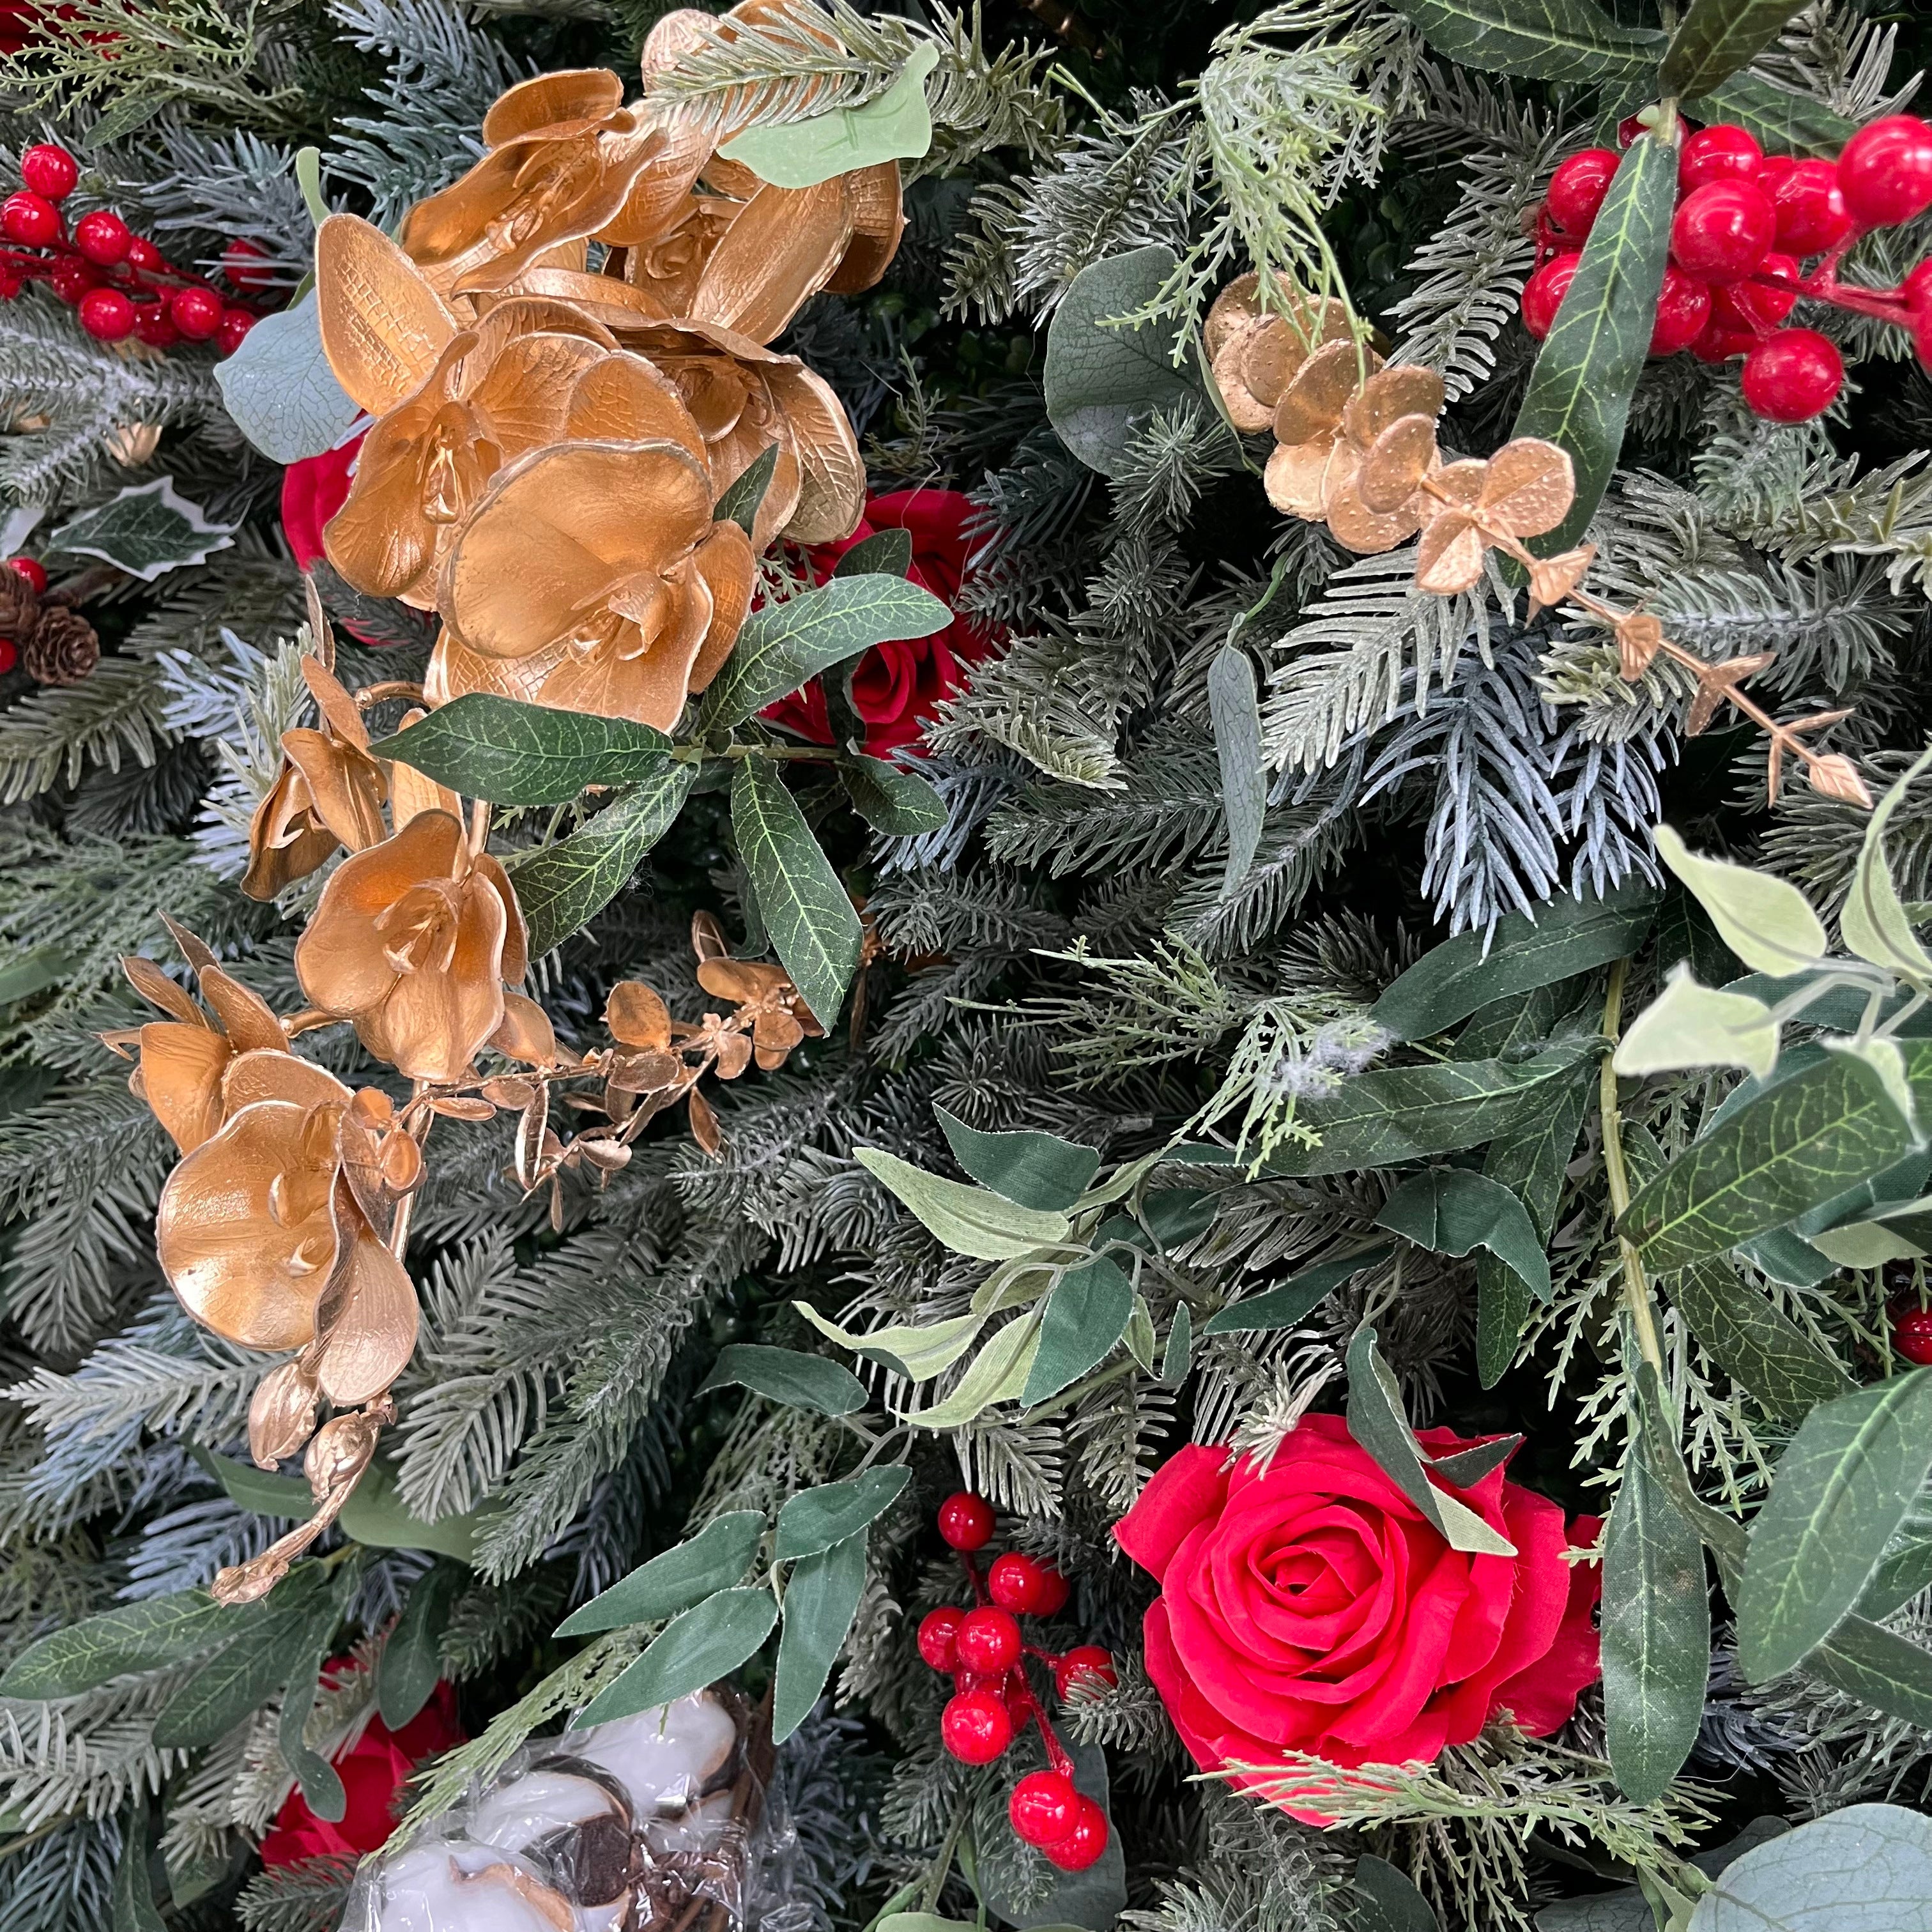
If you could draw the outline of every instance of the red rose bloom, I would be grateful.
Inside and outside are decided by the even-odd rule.
[[[340,446],[290,465],[285,468],[280,512],[284,532],[298,568],[306,571],[310,564],[324,556],[322,530],[344,503],[351,485],[351,469],[362,441],[359,436]]]
[[[1186,1448],[1160,1469],[1114,1532],[1123,1549],[1162,1586],[1144,1624],[1147,1668],[1182,1738],[1203,1770],[1238,1764],[1263,1768],[1237,1785],[1266,1789],[1268,1767],[1298,1751],[1344,1766],[1424,1760],[1476,1737],[1490,1719],[1506,1711],[1528,1734],[1548,1735],[1571,1715],[1578,1692],[1600,1674],[1592,1611],[1600,1590],[1598,1566],[1564,1561],[1569,1537],[1559,1506],[1506,1480],[1501,1466],[1456,1496],[1516,1546],[1514,1558],[1456,1552],[1334,1415],[1304,1416],[1264,1474],[1220,1448]],[[1442,1454],[1473,1445],[1444,1429],[1420,1432],[1424,1447]],[[1600,1521],[1578,1517],[1574,1540],[1594,1542]]]
[[[940,702],[955,692],[962,681],[962,666],[980,661],[1001,640],[997,633],[957,615],[948,627],[927,638],[884,643],[863,652],[851,674],[852,706],[866,726],[865,749],[881,758],[916,741]],[[974,545],[965,527],[975,508],[966,496],[955,491],[920,489],[868,500],[865,518],[850,538],[814,548],[807,554],[815,581],[826,582],[839,558],[857,543],[888,528],[903,528],[911,532],[913,547],[908,580],[955,607]],[[816,680],[766,710],[763,716],[813,742],[830,745],[832,736],[822,688]]]
[[[332,1822],[316,1817],[298,1787],[290,1792],[259,1848],[265,1866],[289,1866],[328,1855],[357,1856],[381,1847],[394,1827],[394,1803],[397,1792],[418,1762],[467,1741],[457,1718],[453,1686],[440,1682],[424,1708],[398,1731],[391,1732],[379,1718],[373,1718],[357,1741],[332,1760],[344,1786],[347,1803],[343,1819]]]

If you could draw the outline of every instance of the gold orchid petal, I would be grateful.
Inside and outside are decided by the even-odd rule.
[[[375,596],[407,597],[422,586],[435,568],[440,529],[425,514],[422,474],[422,444],[436,412],[427,403],[406,406],[374,424],[363,441],[347,497],[322,531],[325,552],[331,565],[353,586]]]
[[[1336,341],[1323,344],[1306,358],[1280,398],[1273,422],[1276,440],[1285,443],[1302,442],[1330,432],[1339,424],[1343,409],[1358,386],[1363,364],[1361,356],[1352,342]],[[1374,358],[1369,357],[1368,366],[1374,367]]]
[[[586,654],[573,651],[544,681],[541,700],[560,708],[631,718],[668,731],[683,709],[691,670],[711,622],[712,602],[708,586],[688,560],[652,586],[650,630],[626,620],[614,642]]]
[[[562,122],[600,122],[616,112],[623,106],[623,84],[619,75],[607,68],[586,68],[549,72],[514,86],[499,97],[484,115],[482,132],[485,146],[493,149]]]
[[[316,1377],[324,1394],[339,1408],[358,1407],[381,1394],[406,1367],[416,1348],[420,1318],[415,1288],[404,1266],[377,1237],[356,1206],[346,1182],[339,1185],[336,1198],[343,1252],[322,1313],[323,1340],[314,1363]]]
[[[318,309],[322,344],[332,369],[344,388],[360,407],[378,416],[399,405],[425,380],[457,329],[456,320],[407,254],[372,224],[350,214],[334,214],[325,219],[316,233],[316,264]]]
[[[768,343],[782,330],[805,301],[825,286],[844,252],[855,226],[853,198],[842,176],[795,190],[764,184],[737,216],[707,262],[692,302],[692,318],[716,324],[760,343]]]
[[[502,969],[506,922],[503,901],[490,883],[472,876],[460,888],[454,916],[454,934],[446,963],[439,958],[398,974],[390,992],[379,1004],[356,1018],[357,1034],[370,1051],[410,1078],[447,1084],[459,1079],[502,1021],[503,994]]]
[[[220,1079],[233,1051],[226,1036],[198,1023],[150,1022],[140,1028],[141,1090],[157,1119],[184,1155],[218,1132],[225,1117]]]
[[[1418,550],[1416,580],[1418,587],[1434,595],[1448,596],[1468,590],[1481,578],[1484,548],[1480,532],[1472,519],[1462,511],[1450,510],[1437,515],[1424,531]]]
[[[486,320],[496,300],[535,297],[571,304],[581,317],[609,334],[656,325],[668,319],[667,310],[649,290],[639,288],[617,277],[555,266],[532,266],[524,270],[500,292],[479,292],[478,307]]]
[[[182,987],[170,978],[157,963],[140,955],[125,955],[120,962],[125,975],[138,994],[151,1005],[185,1024],[206,1029],[210,1026],[207,1018]]]
[[[772,369],[768,379],[770,390],[789,429],[800,466],[800,481],[796,505],[783,526],[785,536],[796,543],[814,544],[839,540],[854,532],[864,514],[866,471],[854,434],[839,398],[820,376],[800,364]]]
[[[454,698],[480,692],[527,703],[539,703],[544,680],[569,653],[567,640],[518,658],[500,658],[472,650],[446,626],[432,650],[424,677],[425,696],[434,706],[446,704]]]
[[[640,70],[647,88],[651,76],[670,70],[691,52],[710,43],[718,29],[718,17],[697,8],[675,8],[656,20],[644,40],[640,53]]]
[[[670,1016],[663,1000],[650,986],[639,981],[620,981],[610,988],[603,1017],[611,1036],[626,1046],[643,1051],[662,1052],[668,1048],[671,1037]]]
[[[1226,342],[1244,326],[1260,316],[1258,274],[1252,270],[1229,282],[1217,295],[1203,324],[1203,346],[1210,364],[1219,362]]]
[[[704,438],[674,382],[644,357],[620,351],[603,358],[578,375],[568,399],[562,434],[568,440],[625,442],[666,441],[675,443],[702,463],[706,454]]]
[[[317,1150],[307,1110],[287,1102],[268,1100],[246,1108],[182,1159],[163,1189],[156,1217],[156,1246],[160,1265],[188,1312],[214,1332],[245,1346],[274,1351],[300,1347],[314,1336],[315,1308],[335,1261],[339,1242],[328,1205],[335,1167],[332,1151]]]
[[[521,335],[506,342],[470,394],[470,406],[488,426],[492,440],[506,461],[560,438],[574,386],[585,373],[612,352],[582,335],[539,333]]]
[[[352,1099],[350,1090],[327,1070],[282,1049],[256,1048],[237,1055],[229,1064],[221,1082],[221,1094],[226,1115],[231,1118],[245,1107],[268,1100],[286,1102],[310,1112],[318,1108],[345,1108]]]
[[[463,811],[458,795],[410,765],[396,760],[387,765],[391,796],[391,811],[394,826],[398,830],[423,812],[440,811],[460,819]],[[428,714],[421,707],[412,707],[397,722],[399,732],[424,719]]]
[[[352,853],[379,842],[386,835],[381,809],[386,790],[380,766],[366,753],[321,731],[298,727],[283,734],[284,755],[301,776],[308,790],[314,815],[334,838]]]
[[[260,1467],[272,1471],[283,1459],[299,1450],[314,1430],[320,1394],[312,1374],[297,1360],[282,1364],[262,1379],[250,1401],[247,1432],[251,1459]]]
[[[353,748],[366,751],[370,742],[358,707],[338,679],[314,656],[303,656],[300,666],[304,682],[328,730]]]
[[[900,165],[894,160],[853,171],[846,178],[851,196],[854,231],[842,259],[824,286],[828,292],[842,295],[858,294],[878,284],[896,254],[905,226]]]
[[[687,196],[682,212],[652,241],[630,247],[626,254],[624,278],[671,316],[687,312],[707,261],[743,204],[721,195],[694,194]]]
[[[1388,425],[1374,439],[1363,460],[1358,485],[1364,502],[1371,511],[1384,514],[1400,509],[1413,494],[1437,455],[1434,418],[1424,413],[1402,416]]]
[[[251,817],[249,838],[250,860],[240,884],[244,894],[260,901],[273,900],[284,888],[319,869],[334,854],[340,843],[334,833],[316,826],[307,782],[286,759],[282,770]]]
[[[716,522],[693,554],[692,565],[704,577],[712,599],[711,622],[688,676],[688,689],[694,694],[706,690],[726,662],[748,610],[757,574],[756,559],[749,536],[735,522]]]
[[[1525,437],[1508,442],[1490,459],[1480,505],[1486,522],[1518,538],[1544,534],[1562,522],[1575,498],[1574,465],[1569,453],[1558,446],[1539,439]]]
[[[508,874],[499,860],[484,850],[472,855],[470,861],[472,874],[494,889],[503,908],[505,928],[500,977],[510,986],[518,984],[525,978],[528,968],[527,928]]]
[[[570,302],[552,294],[520,292],[491,295],[486,298],[476,327],[478,361],[487,368],[509,341],[520,336],[540,334],[578,336],[594,343],[608,352],[619,346],[610,331]]]
[[[258,1048],[284,1051],[286,1042],[280,1023],[264,1000],[222,968],[206,964],[198,970],[198,983],[202,997],[224,1027],[236,1052],[244,1052]]]
[[[712,157],[716,136],[694,117],[653,112],[649,118],[659,138],[649,158],[633,177],[623,204],[596,232],[597,238],[613,248],[646,244],[664,233],[677,222],[701,171]]]

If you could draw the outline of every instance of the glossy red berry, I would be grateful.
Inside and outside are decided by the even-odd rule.
[[[1714,181],[1731,179],[1756,181],[1765,158],[1760,144],[1743,128],[1727,124],[1708,126],[1688,136],[1679,152],[1678,177],[1681,191],[1687,193]]]
[[[1526,285],[1521,300],[1522,318],[1526,331],[1538,340],[1546,337],[1581,260],[1578,254],[1565,254],[1554,257],[1533,274]]]
[[[1837,175],[1845,205],[1853,221],[1862,228],[1892,226],[1910,220],[1932,205],[1932,127],[1913,116],[1884,116],[1859,130],[1845,146],[1837,162]]]
[[[1078,1797],[1077,1816],[1070,1833],[1064,1838],[1042,1849],[1048,1862],[1060,1870],[1072,1872],[1085,1870],[1096,1862],[1106,1852],[1110,1834],[1106,1814],[1096,1802],[1082,1795]]]
[[[1048,1566],[1042,1566],[1042,1582],[1033,1613],[1045,1618],[1055,1616],[1065,1607],[1070,1594],[1070,1586],[1060,1572]]]
[[[962,1490],[948,1497],[938,1508],[937,1520],[940,1536],[952,1549],[967,1552],[975,1552],[985,1546],[992,1534],[994,1522],[993,1508],[982,1497]]]
[[[172,320],[167,302],[164,299],[137,303],[135,334],[139,340],[148,346],[161,350],[174,345],[181,338]]]
[[[1638,136],[1648,131],[1648,125],[1640,117],[1633,116],[1619,121],[1617,130],[1618,143],[1620,149],[1627,150]]]
[[[1648,354],[1653,357],[1666,356],[1688,348],[1698,339],[1708,324],[1711,310],[1711,293],[1707,286],[1672,263],[1666,267]]]
[[[1032,1557],[1018,1552],[1008,1552],[994,1559],[987,1574],[987,1589],[994,1604],[1016,1614],[1037,1614],[1046,1591],[1046,1567]]]
[[[248,310],[230,307],[224,310],[215,338],[217,349],[224,357],[233,354],[254,327],[258,318]]]
[[[58,298],[70,305],[77,305],[88,291],[99,285],[100,278],[93,266],[77,257],[70,256],[56,260],[48,276],[48,286]]]
[[[259,244],[244,238],[232,242],[223,256],[221,266],[225,276],[237,288],[246,292],[260,293],[274,286],[274,271],[266,250]]]
[[[1927,258],[1908,272],[1900,285],[1900,292],[1907,307],[1916,316],[1932,310],[1932,258]]]
[[[0,639],[0,676],[10,673],[16,668],[18,659],[17,647],[11,640]]]
[[[21,173],[24,187],[50,201],[58,202],[71,191],[77,182],[80,166],[74,157],[65,150],[53,144],[41,143],[28,147],[21,156]]]
[[[18,296],[23,285],[22,279],[16,272],[0,264],[0,300],[10,301]]]
[[[916,1640],[922,1659],[934,1670],[950,1672],[956,1666],[956,1637],[963,1612],[955,1606],[944,1606],[929,1612],[920,1622]]]
[[[46,592],[49,580],[45,568],[38,560],[22,556],[8,560],[8,566],[26,580],[38,595]]]
[[[983,1606],[967,1612],[959,1624],[955,1640],[959,1666],[969,1671],[989,1676],[1000,1676],[1021,1660],[1024,1642],[1018,1622],[1009,1611],[994,1606]]]
[[[8,239],[24,246],[43,247],[51,245],[60,238],[64,227],[61,215],[52,201],[32,190],[22,190],[10,195],[0,206],[0,230]]]
[[[1759,337],[1755,331],[1742,326],[1733,308],[1719,311],[1718,297],[1720,292],[1713,292],[1712,316],[1702,334],[1691,345],[1691,353],[1700,362],[1714,364],[1748,352],[1758,344]]]
[[[1009,1797],[1009,1817],[1014,1833],[1026,1844],[1042,1848],[1067,1838],[1078,1822],[1082,1796],[1065,1774],[1048,1769],[1030,1774],[1019,1780]]]
[[[1053,1668],[1056,1692],[1064,1700],[1077,1682],[1112,1688],[1118,1683],[1118,1672],[1110,1652],[1100,1646],[1083,1644],[1065,1653]]]
[[[940,1722],[942,1745],[950,1755],[965,1763],[976,1765],[990,1763],[1002,1755],[1012,1739],[1014,1726],[1006,1703],[995,1691],[978,1688],[959,1693],[949,1700],[942,1713]]]
[[[1552,175],[1546,200],[1546,208],[1551,223],[1574,243],[1580,243],[1588,233],[1622,158],[1614,150],[1594,147],[1573,155],[1560,164]]]
[[[1750,274],[1763,260],[1774,240],[1777,221],[1770,200],[1755,183],[1733,179],[1713,182],[1694,190],[1679,204],[1672,223],[1671,251],[1681,268],[1707,283],[1727,283]]]
[[[146,238],[136,236],[131,241],[127,258],[130,266],[145,273],[152,273],[166,268],[165,260],[154,244]]]
[[[1907,1360],[1918,1365],[1932,1364],[1932,1310],[1908,1305],[1893,1314],[1891,1340],[1894,1351]]]
[[[1726,326],[1750,330],[1760,335],[1784,321],[1796,304],[1800,275],[1797,262],[1790,256],[1774,251],[1767,255],[1751,278],[1712,291],[1712,313],[1723,315]]]
[[[1742,389],[1747,404],[1761,418],[1784,423],[1797,423],[1814,418],[1835,398],[1843,382],[1844,368],[1839,350],[1826,337],[1810,329],[1792,328],[1778,331],[1754,349],[1747,358],[1742,375]]]
[[[96,287],[82,296],[78,311],[81,326],[90,337],[106,343],[122,340],[133,332],[136,320],[135,307],[128,297],[117,290]]]
[[[205,287],[192,286],[176,290],[170,299],[170,318],[182,335],[190,340],[206,340],[213,337],[219,329],[224,308],[219,296]]]
[[[74,242],[80,253],[88,260],[103,266],[116,266],[127,259],[134,237],[124,220],[112,211],[103,209],[93,211],[81,217],[74,228]]]
[[[1822,254],[1834,248],[1851,232],[1853,223],[1840,190],[1837,169],[1828,161],[1808,160],[1795,163],[1774,182],[1760,181],[1772,198],[1776,222],[1774,246],[1800,259]]]

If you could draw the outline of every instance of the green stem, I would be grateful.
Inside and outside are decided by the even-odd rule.
[[[950,1872],[970,1813],[976,1783],[962,1794],[955,1808],[945,1840],[924,1882],[920,1900],[922,1910],[929,1913],[936,1912],[946,1877]]]
[[[1631,1194],[1621,1134],[1621,1122],[1614,1056],[1621,1024],[1621,1009],[1628,973],[1628,959],[1618,959],[1611,967],[1600,1030],[1610,1043],[1600,1064],[1599,1097],[1605,1162],[1613,1216],[1619,1222],[1630,1204]],[[1620,1233],[1617,1238],[1624,1296],[1642,1357],[1656,1370],[1661,1384],[1666,1372],[1644,1269],[1634,1245]]]

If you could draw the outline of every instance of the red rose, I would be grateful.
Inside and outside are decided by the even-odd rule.
[[[350,491],[352,466],[362,440],[359,436],[340,446],[292,464],[285,468],[280,512],[284,532],[298,567],[305,571],[311,563],[325,555],[322,530],[342,506]]]
[[[1578,1692],[1599,1675],[1598,1640],[1592,1618],[1600,1585],[1597,1565],[1564,1562],[1569,1542],[1593,1543],[1600,1522],[1580,1516],[1568,1537],[1559,1506],[1506,1480],[1500,1466],[1457,1496],[1516,1546],[1513,1558],[1456,1552],[1334,1415],[1304,1416],[1264,1474],[1220,1448],[1186,1448],[1160,1469],[1114,1532],[1122,1548],[1162,1585],[1144,1624],[1147,1668],[1180,1734],[1202,1768],[1280,1764],[1296,1751],[1345,1766],[1424,1760],[1476,1737],[1490,1718],[1506,1710],[1525,1732],[1546,1736],[1570,1716]],[[1445,1429],[1420,1432],[1424,1447],[1441,1454],[1472,1446]],[[1266,1773],[1236,1784],[1266,1787]]]
[[[998,633],[957,615],[946,628],[928,638],[884,644],[864,652],[851,674],[853,708],[866,726],[865,749],[881,758],[917,740],[939,703],[960,687],[962,665],[982,659],[1000,640]],[[838,559],[857,543],[887,528],[904,528],[911,533],[914,549],[908,579],[955,607],[974,544],[965,529],[975,506],[960,492],[921,489],[868,500],[865,519],[848,539],[813,548],[807,554],[815,581],[826,581]],[[813,742],[830,745],[832,736],[822,688],[817,680],[766,710],[762,716]]]
[[[347,1803],[343,1819],[332,1822],[317,1818],[298,1787],[290,1794],[259,1850],[267,1866],[289,1866],[328,1855],[358,1856],[379,1849],[394,1828],[394,1796],[418,1762],[466,1742],[466,1736],[457,1719],[453,1686],[439,1682],[428,1704],[400,1730],[392,1732],[379,1717],[372,1719],[356,1742],[332,1760],[344,1786]]]

